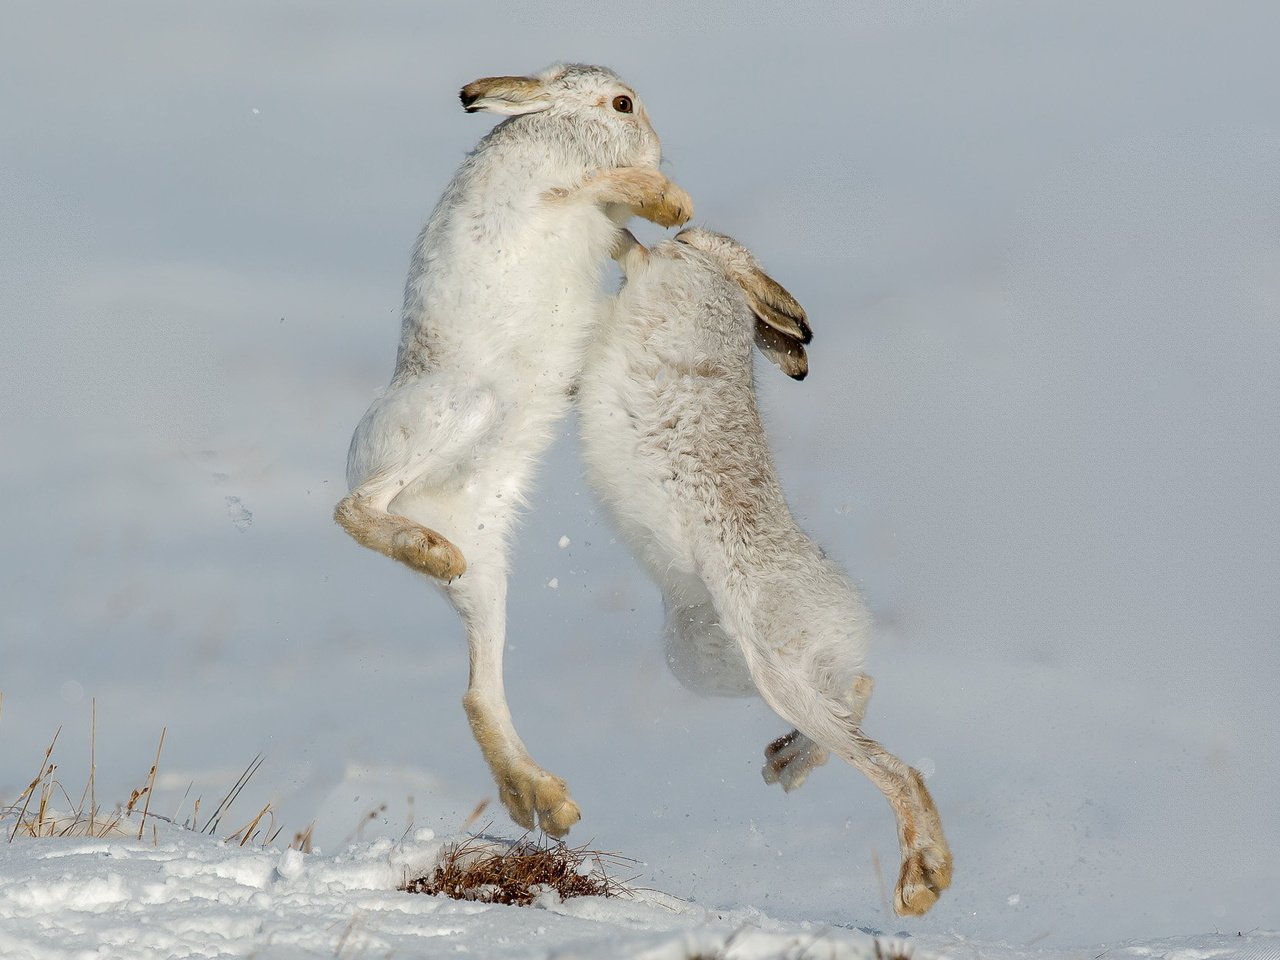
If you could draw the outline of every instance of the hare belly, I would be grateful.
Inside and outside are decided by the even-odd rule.
[[[696,577],[691,547],[669,482],[671,474],[663,459],[646,446],[644,429],[617,396],[601,388],[599,380],[584,385],[579,407],[584,459],[588,481],[613,518],[625,540],[656,582],[666,584],[671,577]]]
[[[619,506],[614,509],[624,533],[636,554],[649,571],[654,580],[665,589],[670,585],[698,580],[699,573],[687,524],[671,491],[668,478],[650,469],[654,465],[635,463],[636,469],[616,478],[614,495]]]

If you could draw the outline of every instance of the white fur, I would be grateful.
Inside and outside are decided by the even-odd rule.
[[[395,374],[385,394],[373,402],[352,437],[347,474],[353,497],[373,516],[405,518],[450,540],[466,559],[466,572],[443,587],[466,624],[472,671],[465,701],[475,733],[495,775],[503,801],[519,823],[561,835],[579,816],[561,781],[534,765],[512,724],[502,686],[508,541],[534,469],[567,405],[601,312],[600,278],[623,222],[636,210],[608,195],[577,189],[599,172],[634,167],[656,172],[661,146],[635,93],[607,69],[569,64],[511,84],[478,81],[463,90],[464,106],[512,115],[488,134],[462,164],[428,220],[415,246],[405,292],[402,333]],[[621,94],[635,101],[634,112],[622,114],[610,105]],[[467,95],[477,85],[494,88],[495,96]]]
[[[904,861],[897,901],[901,913],[924,912],[949,881],[951,860],[931,801],[918,774],[861,734],[860,725],[872,682],[861,673],[869,641],[869,617],[860,597],[840,568],[798,528],[784,500],[756,403],[752,365],[753,336],[759,314],[750,298],[767,280],[750,254],[729,238],[708,231],[688,230],[648,251],[636,244],[619,257],[627,277],[591,348],[577,403],[588,479],[636,554],[663,590],[668,661],[682,683],[707,693],[758,694],[796,730],[770,745],[766,779],[793,789],[831,750],[871,777],[898,811]]]
[[[798,529],[789,511],[767,445],[755,397],[752,361],[754,319],[741,291],[712,256],[678,241],[657,245],[637,269],[634,252],[626,257],[627,278],[590,349],[578,405],[588,479],[664,594],[669,661],[681,681],[705,693],[755,694],[748,661],[778,659],[815,689],[832,698],[845,698],[863,664],[868,644],[868,615],[853,586],[824,552]]]

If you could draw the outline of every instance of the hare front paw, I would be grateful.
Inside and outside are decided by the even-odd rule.
[[[660,192],[639,207],[637,211],[639,215],[663,227],[683,226],[693,215],[693,201],[684,189],[663,177],[664,185]]]
[[[693,203],[687,192],[672,182],[662,172],[646,167],[622,167],[598,172],[589,177],[584,186],[596,192],[596,196],[604,202],[624,205],[632,212],[664,227],[678,226],[687,222],[693,214]]]
[[[536,826],[552,837],[563,838],[581,817],[580,809],[570,796],[565,781],[532,764],[521,763],[513,766],[504,772],[499,781],[499,798],[514,821],[527,830],[533,830]]]
[[[895,891],[894,906],[895,912],[901,916],[916,916],[925,914],[936,902],[941,892],[951,884],[952,860],[950,852],[945,845],[929,845],[914,851],[904,859]]]
[[[765,749],[766,763],[762,770],[763,779],[769,784],[780,783],[785,791],[790,792],[799,788],[805,781],[811,770],[827,762],[829,755],[827,750],[795,729],[771,742]]]

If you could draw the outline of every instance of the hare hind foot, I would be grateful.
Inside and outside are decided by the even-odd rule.
[[[762,776],[767,784],[780,783],[786,793],[797,789],[806,781],[809,771],[826,763],[829,757],[827,750],[797,730],[793,730],[773,741],[765,749],[766,762],[762,770]]]
[[[529,762],[519,762],[496,774],[500,799],[514,821],[526,830],[532,830],[536,827],[552,837],[563,838],[581,817],[580,809],[571,798],[565,781]]]
[[[951,853],[944,843],[931,845],[915,850],[904,859],[895,891],[894,904],[895,912],[901,916],[916,916],[925,914],[937,901],[941,892],[950,886],[953,868]]]
[[[460,549],[444,536],[405,517],[387,513],[374,507],[358,494],[351,494],[338,503],[334,513],[335,520],[357,542],[432,577],[448,582],[465,572],[467,565]]]
[[[449,540],[436,532],[406,520],[402,528],[392,536],[391,557],[425,574],[449,582],[460,576],[466,571],[466,562],[460,550]]]
[[[899,835],[903,859],[895,894],[895,911],[900,915],[922,915],[930,909],[944,890],[951,885],[953,866],[952,855],[944,835],[938,811],[921,775],[912,768],[908,768],[907,782],[915,797],[908,807],[899,811]]]

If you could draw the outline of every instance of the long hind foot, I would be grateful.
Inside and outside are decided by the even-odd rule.
[[[567,785],[563,779],[547,772],[530,761],[512,763],[503,771],[494,771],[501,801],[514,821],[528,831],[537,827],[552,837],[563,838],[581,817],[580,808],[570,797]]]
[[[904,859],[895,891],[894,906],[896,914],[903,916],[923,915],[936,903],[941,892],[950,886],[952,874],[952,856],[944,841],[941,845],[933,844],[914,851]]]
[[[938,811],[920,773],[908,766],[905,783],[914,800],[907,808],[899,811],[899,837],[902,850],[902,862],[894,900],[895,912],[903,916],[924,914],[933,906],[942,891],[950,887],[953,869],[952,855],[944,835]]]
[[[762,776],[767,784],[780,783],[786,793],[798,789],[805,781],[811,770],[826,763],[829,757],[827,750],[797,730],[793,730],[773,741],[765,749],[766,762],[762,770]]]
[[[366,498],[354,493],[339,502],[335,509],[334,519],[357,542],[425,574],[446,581],[451,581],[465,572],[467,564],[460,550],[444,536],[407,518],[377,509]]]
[[[434,531],[406,519],[396,517],[403,522],[392,536],[390,556],[412,568],[442,580],[451,581],[464,573],[466,569],[466,562],[461,552],[451,541]]]
[[[472,688],[462,699],[474,736],[498,787],[499,798],[513,820],[528,831],[537,828],[556,838],[563,837],[581,817],[580,809],[570,797],[565,781],[543,769],[531,759],[511,724],[505,701],[493,701],[480,690]]]

